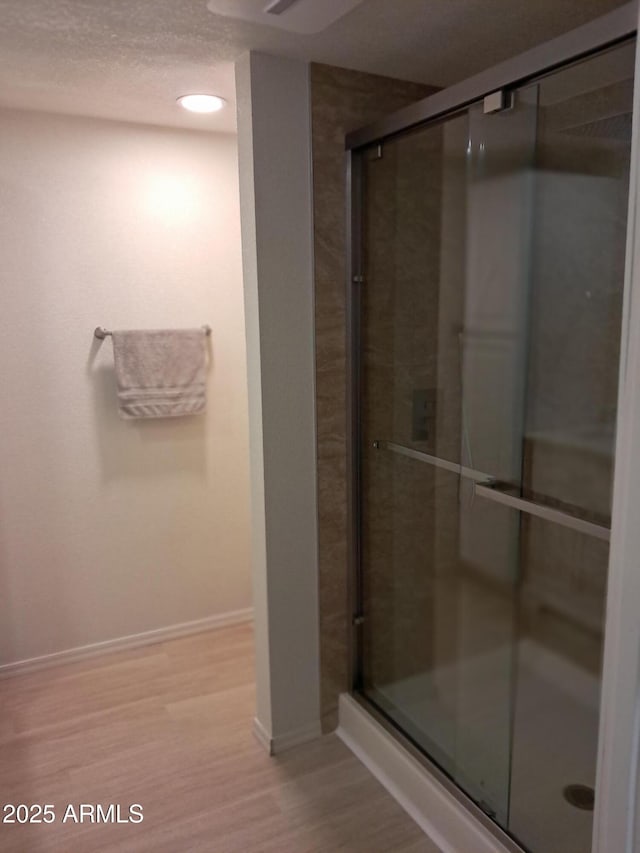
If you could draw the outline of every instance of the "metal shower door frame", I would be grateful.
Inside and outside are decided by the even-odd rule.
[[[638,35],[638,3],[633,0],[610,13],[353,132],[345,140],[347,251],[347,442],[348,506],[348,612],[352,620],[349,635],[350,686],[356,697],[410,752],[510,850],[520,850],[511,837],[485,816],[470,798],[356,691],[362,686],[362,604],[360,423],[360,299],[364,278],[362,250],[362,197],[364,152],[371,146],[450,117],[499,90],[510,91]],[[632,392],[629,366],[635,356],[640,377],[640,260],[634,265],[633,246],[637,244],[636,258],[640,258],[640,219],[635,213],[640,193],[640,146],[638,120],[640,109],[640,58],[637,53],[634,98],[633,140],[618,412],[618,437],[615,469],[611,553],[609,564],[608,599],[596,790],[604,792],[595,801],[593,853],[640,853],[634,844],[634,797],[640,798],[637,755],[640,742],[640,687],[640,624],[630,636],[632,613],[626,593],[635,581],[634,600],[640,613],[640,580],[629,576],[629,558],[640,553],[640,527],[621,529],[630,509],[630,471],[638,471],[637,506],[640,506],[640,439],[632,441],[634,423],[640,437],[640,400]],[[625,684],[619,669],[623,650],[627,669],[632,675],[633,684]],[[624,636],[638,638],[638,648],[632,651],[623,644]],[[631,291],[638,295],[633,301],[635,317],[632,313]],[[611,637],[610,622],[616,626],[616,635]]]

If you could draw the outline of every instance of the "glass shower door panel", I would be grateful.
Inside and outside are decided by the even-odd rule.
[[[635,43],[628,43],[544,78],[539,84],[535,183],[533,193],[528,348],[520,494],[526,499],[606,529],[610,522],[629,177]],[[580,785],[593,790],[595,783],[599,699],[607,581],[608,541],[523,514],[521,524],[520,582],[509,829],[534,851],[561,850],[565,853],[588,853],[591,845],[592,811],[572,805],[571,786]]]
[[[635,44],[624,44],[550,75],[515,92],[511,108],[487,115],[480,103],[450,119],[375,146],[364,154],[360,370],[361,607],[363,615],[360,690],[499,823],[534,853],[589,853],[591,811],[576,808],[573,785],[594,786],[605,603],[628,190]]]
[[[495,582],[495,566],[486,567],[492,579],[487,583],[477,562],[471,572],[460,557],[459,523],[461,513],[472,513],[482,504],[461,502],[460,480],[457,474],[415,461],[400,454],[373,449],[367,464],[368,512],[365,527],[364,624],[365,694],[492,816],[506,826],[509,783],[514,611],[510,578],[504,578],[501,587]],[[483,516],[499,528],[512,511],[492,505]],[[385,516],[386,525],[370,529],[372,515]],[[406,512],[406,497],[421,496],[410,512]],[[417,521],[421,536],[414,535]]]
[[[453,622],[457,605],[457,593],[449,572],[456,538],[457,475],[425,465],[397,453],[373,450],[365,461],[367,500],[367,512],[364,519],[364,558],[367,568],[363,578],[364,615],[364,688],[369,697],[453,777],[456,769],[456,689],[455,671],[445,672],[447,664],[455,663]]]
[[[364,155],[364,284],[361,297],[361,517],[363,641],[363,688],[368,697],[452,775],[455,767],[455,723],[445,699],[434,698],[430,677],[447,637],[446,606],[439,606],[435,591],[456,532],[458,476],[420,461],[420,453],[432,458],[438,454],[459,465],[459,413],[460,391],[459,356],[456,339],[442,348],[439,324],[441,261],[441,198],[448,193],[452,196],[450,221],[461,224],[464,216],[464,147],[467,135],[465,117],[453,121],[446,131],[440,126],[371,149]],[[457,324],[460,300],[457,264],[449,272],[450,323]],[[443,180],[442,159],[446,133],[456,139],[449,163],[450,180]],[[444,376],[457,378],[457,385],[444,382]]]
[[[363,692],[491,814],[505,824],[507,819],[512,680],[513,586],[517,555],[517,534],[506,510],[477,503],[469,490],[477,463],[464,437],[463,384],[465,377],[465,315],[467,295],[470,192],[474,156],[471,151],[468,114],[400,138],[364,155],[364,282],[361,299],[361,513],[363,637]],[[486,391],[496,397],[505,381],[494,373]],[[476,539],[471,556],[469,530],[488,532],[483,539],[484,553]],[[502,442],[495,442],[492,449],[502,455]],[[480,406],[467,414],[480,417]],[[496,463],[488,451],[483,461]],[[501,353],[502,366],[512,360]]]
[[[463,466],[487,474],[482,480],[466,478],[461,481],[459,523],[459,564],[467,592],[459,642],[461,695],[457,752],[460,784],[503,826],[507,829],[515,657],[516,603],[520,546],[520,515],[506,507],[477,498],[475,490],[479,482],[519,482],[522,464],[522,436],[524,413],[528,315],[528,271],[531,259],[531,210],[537,117],[536,89],[517,99],[509,110],[496,114],[485,114],[482,103],[470,108],[467,159],[467,212],[465,224],[466,257],[460,338],[461,370],[461,441]],[[495,796],[499,788],[507,791],[506,801]]]

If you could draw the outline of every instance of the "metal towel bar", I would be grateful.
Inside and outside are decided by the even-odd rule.
[[[433,456],[424,452],[392,442],[386,441],[374,441],[373,446],[377,449],[383,449],[421,461],[434,467],[440,468],[458,474],[459,476],[479,482],[488,483],[492,483],[494,479],[488,474],[459,464],[448,460]]]
[[[439,458],[415,449],[387,441],[373,441],[374,448],[387,450],[457,474],[463,478],[472,480],[475,495],[513,509],[563,526],[584,534],[606,541],[610,541],[610,528],[572,515],[559,509],[509,494],[501,489],[496,479],[484,473],[445,459]]]
[[[502,491],[494,484],[488,484],[474,483],[474,495],[490,500],[507,507],[560,525],[574,530],[580,533],[606,541],[610,541],[610,529],[602,525],[580,518],[546,505],[508,494]]]
[[[94,336],[99,339],[102,340],[108,336],[112,336],[113,332],[106,329],[102,327],[96,327],[94,331]],[[206,336],[211,336],[211,327],[207,325],[202,327],[203,331]]]

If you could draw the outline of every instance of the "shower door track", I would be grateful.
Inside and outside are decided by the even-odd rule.
[[[475,802],[377,707],[362,694],[363,679],[361,653],[363,640],[361,540],[360,399],[360,293],[366,285],[362,256],[362,172],[365,149],[372,145],[448,118],[498,91],[509,91],[636,36],[638,25],[638,2],[629,2],[617,9],[591,22],[413,104],[346,136],[345,149],[347,248],[347,397],[348,423],[347,465],[348,487],[348,596],[352,627],[349,636],[349,675],[352,695],[364,707],[423,765],[426,771],[443,783],[449,792],[486,826],[498,841],[508,850],[522,850],[516,839],[483,813]],[[509,504],[515,509],[544,517],[549,512],[557,512],[572,524],[580,523],[582,532],[609,540],[609,528],[542,506],[544,513],[533,512],[529,502],[497,491],[491,477],[481,478],[481,473],[467,468],[479,497]],[[424,454],[423,459],[445,469],[444,460]],[[410,455],[421,452],[397,445],[393,450]],[[457,472],[462,474],[462,466],[455,466]]]
[[[472,77],[444,89],[369,125],[347,134],[345,144],[347,151],[354,151],[437,119],[445,117],[503,89],[509,90],[557,70],[565,65],[585,58],[635,35],[637,29],[638,7],[637,2],[629,2],[613,11],[567,33],[533,48]]]
[[[507,853],[527,853],[523,847],[509,834],[499,826],[482,806],[467,793],[429,756],[412,740],[410,736],[373,701],[361,693],[355,693],[352,697],[363,709],[387,731],[393,733],[394,737],[405,750],[448,792],[454,800],[465,808],[475,820],[479,823],[495,838],[501,843]]]

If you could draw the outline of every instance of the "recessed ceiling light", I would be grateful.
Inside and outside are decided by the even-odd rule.
[[[225,104],[225,100],[219,96],[207,94],[191,94],[180,96],[177,100],[180,105],[185,109],[191,112],[200,113],[211,113],[219,111]]]

